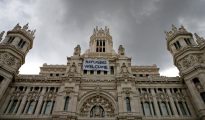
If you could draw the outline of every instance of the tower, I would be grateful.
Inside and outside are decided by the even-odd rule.
[[[105,27],[105,29],[99,28],[101,29],[98,29],[98,25],[95,29],[94,27],[93,34],[90,38],[90,44],[89,42],[90,48],[90,52],[93,53],[110,53],[114,52],[113,48],[113,44],[112,37],[109,32],[109,28]]]
[[[180,28],[176,28],[173,24],[172,26],[172,30],[168,32],[166,32],[167,48],[169,50],[173,57],[174,65],[179,69],[181,78],[185,81],[186,86],[188,89],[187,90],[190,96],[193,101],[193,104],[195,108],[196,112],[200,119],[205,120],[205,40],[201,37],[199,37],[196,33],[194,34],[196,39],[193,38],[193,34],[189,32],[182,26]]]
[[[19,68],[24,64],[26,55],[32,47],[33,46],[33,42],[35,31],[35,30],[32,31],[28,29],[28,24],[27,24],[22,27],[18,24],[12,29],[13,30],[8,31],[4,39],[2,40],[2,39],[4,32],[4,31],[1,33],[0,38],[1,42],[0,43],[0,100],[1,98],[5,92],[8,86],[11,82],[12,81],[14,76],[19,73],[18,72]]]

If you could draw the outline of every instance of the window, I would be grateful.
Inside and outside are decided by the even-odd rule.
[[[203,93],[200,93],[201,97],[205,104],[205,92],[201,92]]]
[[[180,41],[176,41],[174,44],[174,45],[177,50],[181,48],[181,46],[179,42]]]
[[[87,70],[82,71],[85,73],[83,74],[87,74]]]
[[[168,116],[169,114],[168,115],[168,110],[165,102],[161,102],[160,105],[160,111],[162,116]]]
[[[46,104],[44,112],[44,114],[50,114],[51,112],[52,106],[52,102],[51,101],[47,101]]]
[[[23,91],[23,88],[25,87],[21,86],[19,87],[19,91]]]
[[[168,106],[172,115],[174,115],[170,102],[168,102]]]
[[[103,46],[105,46],[105,40],[103,40]]]
[[[53,87],[51,87],[50,90],[50,92],[54,92],[55,88]]]
[[[59,76],[58,72],[56,75],[57,76]]]
[[[198,78],[195,78],[192,80],[195,86],[199,91],[202,87]]]
[[[68,111],[69,100],[69,96],[65,97],[65,98],[64,111]]]
[[[107,75],[107,71],[104,71],[104,74]]]
[[[53,76],[52,72],[51,74],[50,72],[50,76]]]
[[[34,90],[37,91],[39,90],[39,87],[35,87]]]
[[[183,115],[187,115],[185,108],[182,102],[178,102],[180,109],[180,110],[182,114]]]
[[[151,116],[151,112],[150,103],[149,102],[145,102],[143,105],[144,113],[145,116]]]
[[[105,52],[105,48],[103,48],[103,52]]]
[[[8,43],[12,43],[15,38],[16,37],[10,37],[8,41],[6,42]]]
[[[19,47],[22,48],[24,47],[22,46],[24,46],[26,42],[24,41],[22,40],[24,39],[21,39],[18,44]]]
[[[96,52],[105,52],[105,40],[97,40],[96,43],[97,41],[96,46]]]
[[[191,43],[189,38],[184,38],[184,42],[185,41],[187,45],[191,45],[193,43]]]
[[[27,114],[33,114],[35,110],[34,110],[36,103],[36,101],[32,101],[34,100],[30,101],[29,108],[28,106]]]
[[[99,70],[98,69],[97,74],[100,74],[102,72]]]
[[[13,100],[13,102],[9,111],[9,113],[13,113],[18,101],[19,100]]]
[[[143,77],[143,74],[139,74],[140,77]]]
[[[110,66],[110,74],[112,74],[113,76],[114,72],[114,66]]]
[[[128,97],[126,97],[126,100],[127,112],[131,112],[131,111],[130,98]]]
[[[104,117],[105,115],[104,109],[99,105],[94,105],[96,106],[93,106],[90,112],[90,117]]]
[[[90,74],[94,74],[94,71],[92,70],[91,69]]]

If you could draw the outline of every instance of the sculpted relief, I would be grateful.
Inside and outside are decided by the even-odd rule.
[[[177,65],[179,69],[180,70],[184,70],[191,67],[195,64],[202,63],[204,63],[204,61],[202,57],[198,55],[189,55],[187,56],[183,59],[179,61]]]
[[[15,57],[10,54],[6,53],[4,53],[0,55],[0,63],[2,63],[11,67],[19,69],[18,68],[20,67],[20,63]]]
[[[83,104],[80,110],[81,113],[87,116],[94,117],[100,117],[109,116],[113,115],[115,110],[114,111],[114,106],[112,104],[108,99],[103,97],[104,96],[97,95],[95,96],[94,96],[90,98],[87,99]]]

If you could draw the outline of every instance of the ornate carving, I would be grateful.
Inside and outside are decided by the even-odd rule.
[[[85,101],[80,109],[80,112],[83,114],[87,114],[91,113],[93,107],[97,106],[102,108],[105,112],[105,114],[109,116],[109,115],[114,114],[115,109],[114,108],[114,107],[111,102],[107,99],[101,96],[97,95],[98,96],[94,96],[90,98]],[[92,114],[95,114],[95,116],[98,116],[97,112],[98,114],[100,111],[98,112],[94,111],[96,112]]]
[[[69,72],[73,73],[76,72],[76,64],[74,62],[70,67]]]
[[[124,55],[125,53],[125,49],[121,44],[118,49],[118,54],[120,55]]]
[[[162,92],[157,94],[157,99],[164,101],[169,99],[169,96],[166,94]]]
[[[38,91],[32,91],[28,93],[27,98],[28,99],[32,100],[30,99],[35,100],[39,99],[40,95]]]
[[[204,63],[203,58],[199,55],[188,55],[188,56],[183,59],[184,60],[179,61],[178,65],[177,63],[179,69],[182,70],[186,69],[192,66],[197,63]]]
[[[126,74],[124,73],[128,73],[128,69],[126,65],[125,64],[124,62],[121,67],[121,73]]]
[[[74,54],[72,55],[75,55],[80,56],[81,52],[81,48],[80,45],[77,45],[74,49]]]
[[[0,61],[4,63],[2,64],[5,64],[9,66],[14,66],[16,64],[16,60],[15,57],[7,53],[5,53],[0,56]]]
[[[185,100],[185,95],[180,92],[175,92],[177,93],[173,93],[173,98],[179,101],[184,100]]]

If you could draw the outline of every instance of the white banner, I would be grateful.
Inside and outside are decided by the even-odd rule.
[[[109,64],[108,60],[100,59],[85,59],[83,65],[83,70],[98,70],[105,71],[109,71]]]

